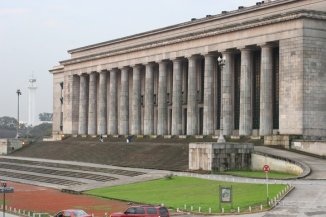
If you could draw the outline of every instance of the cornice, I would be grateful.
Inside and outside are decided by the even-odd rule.
[[[62,73],[64,70],[64,66],[62,65],[57,65],[59,66],[55,66],[51,69],[49,69],[49,72],[53,74],[60,73]]]
[[[178,29],[202,24],[231,17],[253,12],[259,10],[293,2],[298,0],[278,0],[276,1],[271,1],[269,2],[265,1],[265,3],[242,8],[242,9],[235,10],[215,15],[207,15],[206,17],[192,20],[190,21],[177,24],[144,32],[116,39],[103,42],[90,45],[69,50],[68,51],[69,54],[76,53],[81,51],[85,51],[104,46],[106,46],[118,43],[122,43],[126,41],[149,36],[162,33],[169,31]]]
[[[267,25],[284,22],[292,20],[305,18],[321,20],[326,20],[326,12],[306,10],[297,10],[299,11],[294,11],[261,18],[254,19],[249,21],[235,23],[214,29],[193,33],[182,35],[177,38],[173,37],[158,41],[148,42],[150,43],[144,43],[140,45],[117,49],[99,53],[70,59],[61,61],[59,63],[63,65],[74,64],[81,62],[118,55],[131,52],[140,51],[152,48],[174,44],[207,37],[248,29]]]

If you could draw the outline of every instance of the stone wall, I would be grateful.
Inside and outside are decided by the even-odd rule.
[[[284,148],[289,148],[290,144],[290,136],[288,135],[274,135],[270,136],[264,136],[264,145],[280,145],[286,147]]]
[[[279,94],[279,130],[280,134],[286,134],[301,135],[303,132],[303,64],[303,38],[299,36],[287,39],[280,40],[279,44],[280,50],[279,49],[280,60],[279,83],[280,87]]]
[[[317,20],[304,19],[303,40],[303,67],[304,71],[303,80],[304,81],[303,92],[304,101],[303,108],[304,108],[303,115],[303,129],[304,127],[303,135],[316,136],[326,136],[326,65],[326,28],[325,23]]]
[[[13,152],[14,151],[19,149],[22,148],[22,142],[20,140],[16,139],[0,139],[0,154],[5,155]]]
[[[303,173],[303,169],[300,166],[288,161],[282,159],[278,159],[267,156],[261,155],[253,152],[252,157],[252,164],[251,169],[253,170],[262,171],[263,173],[263,166],[265,165],[269,165],[272,172],[273,171],[274,171],[286,173],[297,175],[301,175]]]
[[[61,119],[60,121],[61,115],[61,103],[60,99],[61,95],[61,89],[60,83],[63,82],[64,78],[64,73],[60,73],[56,74],[53,74],[53,117],[52,128],[53,134],[59,133],[61,131],[60,129],[60,125]],[[63,92],[62,92],[63,95],[65,93]]]
[[[321,156],[326,157],[326,141],[298,141],[300,140],[291,142],[291,149],[293,149],[309,153]]]
[[[213,152],[213,144],[211,143],[190,143],[189,146],[189,169],[192,170],[199,170],[210,171],[212,170]]]
[[[227,143],[191,143],[189,146],[189,170],[220,171],[249,168],[251,164],[251,154],[253,150],[253,144]]]

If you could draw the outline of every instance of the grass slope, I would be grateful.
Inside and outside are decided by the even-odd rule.
[[[262,184],[229,183],[203,179],[188,177],[173,177],[173,179],[162,179],[133,184],[96,189],[86,192],[88,194],[106,198],[116,199],[129,201],[146,204],[164,204],[168,207],[176,209],[177,208],[184,208],[185,203],[189,209],[192,205],[196,211],[200,206],[202,212],[208,212],[208,208],[212,208],[212,212],[218,212],[219,202],[219,185],[224,186],[232,186],[233,192],[233,208],[239,207],[247,210],[249,206],[262,204],[266,204],[266,185]],[[281,190],[285,188],[285,185],[269,185],[270,198],[275,197]],[[226,211],[230,210],[231,206],[228,204],[222,204]]]

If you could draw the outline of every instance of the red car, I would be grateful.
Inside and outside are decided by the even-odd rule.
[[[69,209],[67,210],[63,210],[54,215],[54,217],[92,217],[92,215],[86,213],[85,211],[76,209]]]
[[[133,206],[128,208],[125,212],[121,213],[113,213],[109,216],[112,217],[170,217],[169,213],[167,208],[162,206],[157,206],[143,205],[141,206]]]

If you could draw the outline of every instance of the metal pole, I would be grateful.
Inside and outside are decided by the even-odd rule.
[[[265,172],[266,176],[266,186],[267,200],[267,206],[268,204],[269,199],[269,195],[268,182],[268,172]]]
[[[18,138],[19,134],[19,92],[17,92],[18,100],[17,106],[18,104],[17,113],[17,129],[16,138]]]
[[[18,101],[17,106],[18,104],[17,115],[17,122],[18,120],[17,127],[17,133],[16,138],[20,137],[19,136],[19,97],[21,94],[21,92],[19,88],[16,92],[18,97]]]

